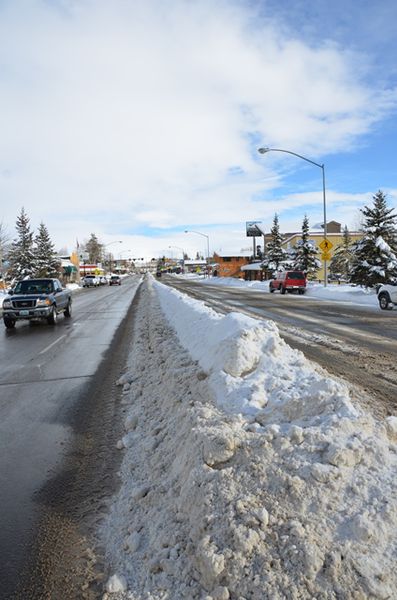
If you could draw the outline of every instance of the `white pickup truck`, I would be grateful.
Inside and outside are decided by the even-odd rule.
[[[397,306],[397,285],[385,284],[381,284],[377,289],[377,296],[379,303],[380,308],[383,310],[391,310],[395,304]]]

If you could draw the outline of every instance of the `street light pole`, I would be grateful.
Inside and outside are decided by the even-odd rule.
[[[197,231],[189,230],[185,230],[185,233],[194,233],[202,236],[206,238],[207,238],[207,272],[209,268],[209,237],[208,235]],[[208,274],[209,276],[209,271]]]
[[[327,237],[327,228],[326,205],[325,176],[325,169],[324,164],[320,164],[305,157],[297,153],[287,150],[275,148],[262,147],[258,149],[259,153],[263,154],[274,151],[277,152],[281,152],[293,155],[322,169],[323,198],[323,223],[324,241]],[[328,261],[324,260],[324,287],[328,286],[327,285],[327,262]]]
[[[104,248],[110,245],[117,243],[122,243],[122,241],[120,240],[116,240],[118,241],[114,241],[103,245]]]

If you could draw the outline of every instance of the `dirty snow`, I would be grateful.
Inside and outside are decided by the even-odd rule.
[[[125,434],[117,444],[124,456],[120,471],[121,483],[101,532],[109,566],[109,577],[104,598],[139,600],[216,600],[341,599],[396,598],[397,448],[397,416],[379,422],[352,403],[348,387],[331,377],[281,340],[275,323],[253,319],[236,313],[222,316],[200,303],[147,277],[142,286],[137,312],[136,329],[128,369],[117,382],[122,388]]]

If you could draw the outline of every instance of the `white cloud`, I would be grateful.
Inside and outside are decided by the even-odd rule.
[[[72,245],[76,236],[81,240],[92,231],[105,240],[124,237],[129,245],[161,250],[164,238],[151,239],[150,229],[190,226],[231,225],[258,217],[273,214],[276,207],[256,198],[280,183],[270,161],[258,161],[254,151],[260,139],[316,156],[348,149],[396,102],[395,94],[372,89],[362,81],[357,57],[334,46],[310,47],[297,39],[286,38],[271,20],[261,20],[252,8],[229,2],[195,2],[150,0],[146,2],[99,1],[87,0],[53,3],[27,0],[19,3],[5,2],[0,10],[0,53],[3,58],[0,78],[1,170],[10,174],[0,178],[0,192],[6,201],[3,219],[11,225],[23,204],[35,227],[42,219],[59,245]],[[309,199],[295,197],[295,207]],[[231,167],[239,167],[240,174],[230,173]]]

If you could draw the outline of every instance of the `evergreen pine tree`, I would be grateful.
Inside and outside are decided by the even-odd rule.
[[[302,229],[301,238],[294,247],[293,252],[293,269],[304,271],[307,274],[314,274],[321,266],[321,262],[318,258],[319,250],[309,239],[309,221],[307,215],[305,215],[302,225]]]
[[[85,249],[88,254],[88,259],[91,264],[96,264],[102,260],[102,252],[103,246],[98,240],[97,236],[92,232],[89,241],[85,245]]]
[[[35,238],[35,246],[34,250],[35,262],[35,266],[34,277],[59,277],[60,262],[56,255],[53,244],[51,240],[47,229],[43,222],[41,222],[39,228],[38,233]]]
[[[352,245],[353,257],[353,263],[350,278],[350,282],[369,287],[374,287],[377,283],[397,282],[397,237],[396,226],[397,216],[392,208],[388,208],[385,194],[379,190],[373,197],[373,207],[365,206],[361,211],[365,217],[363,226],[364,234],[363,238]]]
[[[33,247],[33,233],[30,229],[30,221],[23,207],[16,221],[17,238],[13,242],[8,256],[10,267],[9,265],[8,275],[14,279],[20,279],[31,276],[35,269]]]
[[[335,249],[334,253],[329,266],[330,274],[340,277],[339,276],[348,281],[350,277],[353,259],[352,242],[347,226],[345,226],[343,231],[342,244]]]
[[[279,215],[275,214],[272,227],[270,231],[271,239],[268,243],[266,249],[266,255],[264,260],[262,264],[264,268],[273,271],[277,271],[282,263],[287,259],[287,255],[286,251],[282,247],[283,238],[280,233],[278,216]]]

